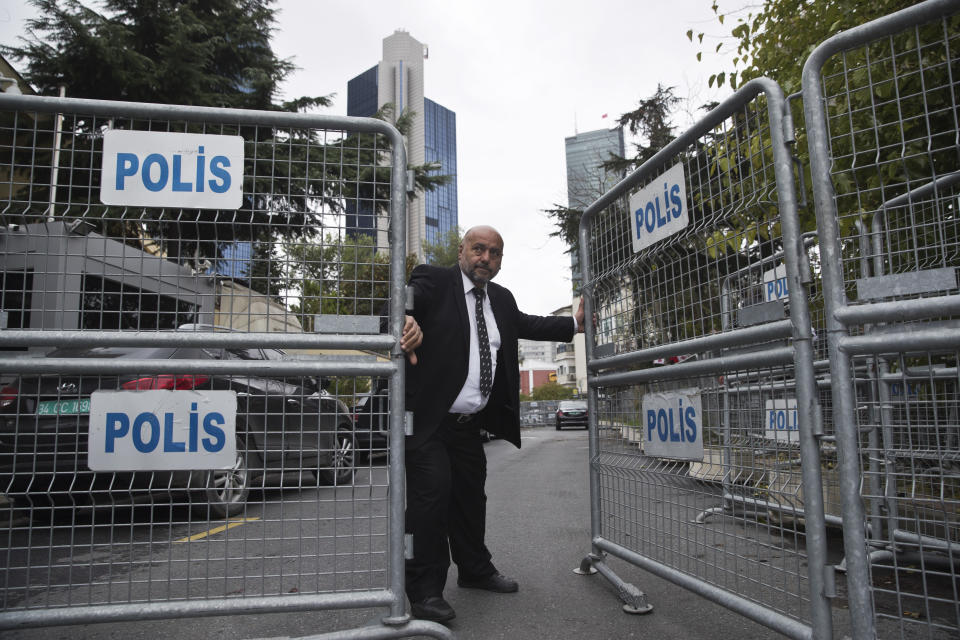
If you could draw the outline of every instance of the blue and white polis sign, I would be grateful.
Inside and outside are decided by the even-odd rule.
[[[684,460],[703,460],[703,435],[704,419],[699,389],[692,388],[660,393],[649,393],[644,395],[642,405],[644,453],[650,456]]]
[[[236,391],[150,390],[146,391],[96,391],[91,395],[89,412],[88,467],[93,471],[209,470],[230,468],[236,463]]]
[[[797,398],[786,398],[784,399],[770,399],[765,402],[765,414],[764,433],[766,438],[795,444],[799,443],[798,414]]]
[[[689,218],[685,185],[685,176],[683,164],[679,162],[645,187],[631,196],[629,202],[631,217],[631,231],[634,253],[639,251],[659,241],[674,235],[688,226]]]
[[[244,142],[242,136],[118,130],[107,130],[104,135],[100,198],[106,205],[207,209],[238,209],[242,203],[244,159]]]
[[[787,273],[785,264],[781,264],[772,269],[762,273],[764,301],[769,302],[777,300],[789,300],[789,293]]]

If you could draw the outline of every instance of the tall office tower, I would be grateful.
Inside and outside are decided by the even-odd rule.
[[[568,202],[568,207],[575,209],[585,209],[620,180],[623,176],[619,173],[606,171],[602,165],[613,154],[623,157],[625,152],[623,130],[618,127],[613,129],[604,129],[581,133],[565,138]],[[571,257],[572,288],[575,293],[579,292],[582,282],[578,255],[574,253]]]
[[[581,210],[585,209],[613,186],[623,177],[621,172],[606,171],[602,165],[613,154],[621,157],[625,156],[623,129],[618,127],[581,133],[565,139],[567,177],[568,207]],[[573,341],[574,355],[573,362],[565,365],[558,363],[558,370],[562,368],[564,380],[576,380],[576,388],[582,391],[587,389],[585,348],[583,334],[578,334]],[[571,283],[574,296],[579,296],[582,285],[582,273],[578,253],[571,253]],[[576,309],[580,301],[576,297],[571,308]],[[570,356],[566,350],[563,355]]]
[[[408,163],[416,165],[434,161],[441,164],[437,174],[453,176],[453,181],[407,202],[407,252],[422,256],[423,241],[437,242],[458,225],[456,143],[456,113],[424,97],[424,61],[427,57],[427,47],[400,29],[383,40],[383,58],[378,64],[350,80],[347,91],[347,115],[352,116],[370,116],[387,103],[394,104],[394,118],[405,110],[411,110],[416,114],[406,140]],[[349,233],[365,233],[376,237],[378,247],[387,247],[387,231],[384,221],[378,221],[370,205],[361,202],[348,205],[346,226]]]

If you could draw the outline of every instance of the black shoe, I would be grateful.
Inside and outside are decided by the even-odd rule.
[[[496,573],[490,576],[476,580],[472,580],[458,577],[458,586],[465,588],[480,589],[500,593],[510,593],[517,592],[519,587],[517,582],[499,573]]]
[[[441,596],[430,596],[420,601],[411,603],[411,610],[414,617],[418,619],[427,620],[442,623],[453,619],[456,615],[454,610]]]

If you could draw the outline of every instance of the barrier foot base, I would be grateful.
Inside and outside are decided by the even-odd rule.
[[[894,551],[888,550],[872,550],[868,556],[868,562],[870,565],[877,564],[884,562],[891,562],[898,556]],[[839,573],[846,574],[847,570],[846,565],[846,558],[844,557],[839,564],[835,565],[835,570]]]
[[[622,610],[630,614],[646,614],[652,612],[654,606],[649,604],[645,593],[631,584],[625,582],[611,569],[605,563],[602,556],[590,554],[584,560],[575,572],[582,575],[590,575],[598,572],[606,578],[615,588],[618,596],[623,603]]]
[[[369,626],[297,638],[296,640],[387,640],[425,636],[442,640],[454,640],[455,636],[451,630],[438,623],[422,620],[413,619],[402,625],[393,627],[381,626]],[[281,640],[293,640],[288,637]]]
[[[707,509],[699,513],[696,517],[692,523],[699,524],[704,524],[708,518],[712,515],[721,515],[726,513],[726,508],[722,506],[716,507]]]
[[[588,555],[588,556],[584,558],[579,567],[578,567],[573,570],[575,574],[582,575],[594,575],[598,572],[593,566],[592,556]]]

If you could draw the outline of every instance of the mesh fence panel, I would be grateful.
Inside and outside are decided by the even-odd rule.
[[[137,605],[144,615],[165,616],[138,606],[181,602],[223,611],[231,601],[273,598],[273,609],[333,606],[328,596],[357,593],[356,603],[391,603],[390,551],[398,545],[390,505],[390,393],[392,337],[377,335],[398,291],[390,239],[395,191],[391,175],[398,156],[382,126],[302,116],[60,100],[57,113],[40,99],[35,109],[0,105],[0,247],[3,368],[0,379],[0,540],[0,599],[6,624],[25,620],[18,614],[86,607],[76,620],[106,611],[104,605]],[[108,453],[127,438],[141,451],[193,451],[224,446],[236,452],[226,465],[180,469],[131,467],[116,472],[91,469],[96,403],[134,396],[144,410],[124,429],[108,422]],[[171,190],[211,191],[224,186],[227,165],[213,156],[213,144],[229,135],[243,138],[242,195],[238,209],[103,205],[101,183],[139,180],[161,195]],[[119,131],[208,136],[177,138],[177,153],[139,156],[112,175],[102,171],[105,138]],[[215,393],[227,393],[236,410],[235,431],[203,417],[204,403]],[[193,399],[190,431],[178,431],[167,403],[173,397]]]
[[[742,600],[740,611],[763,622],[790,620],[780,631],[789,634],[808,635],[814,598],[808,568],[824,561],[808,556],[808,531],[822,535],[822,515],[803,498],[802,463],[818,465],[818,459],[802,461],[798,406],[813,406],[809,392],[798,389],[792,342],[795,306],[806,304],[802,296],[790,296],[791,271],[807,259],[799,255],[796,224],[785,238],[783,215],[796,216],[795,208],[781,203],[782,174],[776,168],[785,156],[768,114],[782,109],[782,97],[757,91],[736,96],[717,109],[720,114],[697,125],[617,188],[619,194],[584,223],[590,278],[585,284],[597,316],[593,368],[601,372],[590,381],[596,404],[596,442],[591,467],[597,481],[595,535],[660,567],[664,576],[693,580],[706,595],[724,592]],[[636,195],[663,192],[661,203],[671,203],[670,182],[681,170],[689,222],[671,234],[645,245],[636,238],[659,224],[659,204],[637,207]],[[690,453],[681,444],[698,440],[703,449]]]
[[[958,502],[957,342],[958,268],[957,184],[960,180],[960,149],[957,145],[960,3],[930,1],[851,31],[842,41],[826,42],[811,57],[804,94],[811,139],[822,136],[826,148],[811,147],[815,184],[831,184],[833,193],[818,191],[818,221],[822,240],[833,259],[823,261],[826,310],[836,318],[828,329],[839,335],[830,354],[835,410],[828,418],[846,450],[849,466],[840,468],[857,499],[846,504],[863,509],[870,528],[846,526],[845,535],[862,541],[869,553],[847,580],[862,587],[865,597],[850,601],[854,618],[873,620],[854,632],[904,637],[954,637],[960,628],[960,609],[957,604]]]

